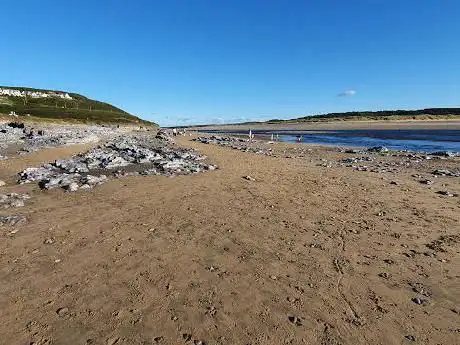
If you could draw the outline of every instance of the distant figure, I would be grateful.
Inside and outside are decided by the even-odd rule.
[[[298,136],[297,137],[297,141],[300,142],[302,141],[302,136],[300,135]]]
[[[177,136],[177,129],[175,128],[173,128],[172,133],[173,131],[173,136]]]
[[[250,128],[249,133],[249,140],[251,143],[252,139],[252,132]]]

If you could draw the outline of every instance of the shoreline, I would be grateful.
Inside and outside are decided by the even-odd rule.
[[[253,137],[257,140],[263,140],[267,142],[272,142],[271,138],[272,134],[278,134],[280,139],[272,141],[301,145],[314,145],[344,148],[369,148],[379,146],[384,146],[396,151],[409,151],[423,153],[443,151],[447,152],[460,153],[460,129],[444,134],[443,130],[439,129],[425,129],[431,133],[420,133],[424,130],[414,129],[412,134],[407,134],[407,129],[400,132],[396,130],[380,129],[382,131],[395,131],[392,133],[386,133],[378,134],[378,130],[373,129],[369,130],[360,129],[360,130],[353,129],[348,133],[344,134],[348,130],[338,130],[329,132],[325,130],[311,130],[311,132],[304,130],[280,130],[276,131],[264,130],[252,129]],[[199,130],[193,134],[205,137],[213,136],[222,137],[233,137],[248,140],[248,134],[246,130],[238,129],[224,129],[220,130]],[[296,141],[295,138],[300,136],[302,141]],[[432,131],[441,131],[436,133]]]
[[[256,130],[296,130],[321,129],[327,130],[364,129],[447,129],[460,129],[460,120],[413,120],[409,121],[405,120],[397,121],[388,120],[386,121],[353,121],[331,122],[315,122],[301,123],[279,124],[270,124],[266,123],[254,124],[217,125],[203,126],[195,126],[187,127],[188,130],[198,130],[202,129],[215,130],[231,130],[235,129],[242,130],[247,130],[251,129]]]

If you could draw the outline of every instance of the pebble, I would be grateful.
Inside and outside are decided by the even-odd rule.
[[[187,333],[183,333],[182,336],[183,340],[185,340],[187,342],[192,340],[192,335]]]
[[[428,185],[432,185],[434,182],[434,181],[427,179],[423,180],[421,180],[420,183]]]
[[[1,180],[0,181],[0,187],[3,186],[7,185],[5,184],[7,183]]]
[[[65,317],[69,315],[69,309],[67,307],[63,307],[58,309],[57,309],[56,313],[57,313],[59,317]]]
[[[416,340],[415,336],[411,335],[406,335],[405,338],[410,341],[416,341]]]
[[[424,302],[425,301],[419,298],[412,298],[412,302],[418,305],[422,305]]]
[[[114,345],[118,343],[120,338],[118,337],[113,337],[108,339],[107,340],[107,345]]]
[[[303,322],[302,318],[295,316],[289,316],[289,321],[295,325],[297,326],[301,326],[303,325],[302,320]]]
[[[243,177],[243,178],[249,181],[256,181],[256,179],[248,175],[246,176]]]

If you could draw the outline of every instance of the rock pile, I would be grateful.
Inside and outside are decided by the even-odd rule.
[[[405,151],[391,151],[385,147],[371,147],[366,151],[350,149],[340,149],[339,152],[343,153],[358,154],[362,155],[338,160],[337,163],[342,166],[351,167],[359,171],[367,171],[379,173],[389,172],[394,173],[399,173],[402,169],[411,167],[416,168],[422,167],[426,161],[435,160],[445,160],[449,158],[454,158],[458,155],[456,153],[440,152],[429,153]],[[433,175],[442,176],[460,176],[460,172],[446,169],[438,169],[432,172]],[[359,165],[360,162],[366,162],[366,165]]]
[[[36,151],[44,147],[54,147],[69,144],[78,144],[95,142],[102,138],[110,138],[119,134],[119,130],[114,128],[98,126],[60,126],[56,125],[50,126],[45,130],[39,129],[24,125],[24,123],[20,123],[12,122],[12,123],[0,125],[0,149],[5,149],[11,145],[19,146],[18,154],[24,154]],[[1,159],[6,159],[7,157],[3,155]]]
[[[245,143],[249,141],[241,138],[231,137],[212,136],[210,137],[199,137],[193,140],[203,143],[208,144],[218,144],[224,146],[228,146],[232,143]]]
[[[79,189],[89,189],[107,181],[107,173],[113,176],[138,175],[182,175],[201,172],[207,170],[214,170],[215,166],[205,164],[202,160],[206,158],[198,155],[191,150],[181,149],[171,144],[169,140],[153,138],[146,136],[124,136],[115,138],[105,144],[101,145],[82,154],[76,155],[69,159],[56,161],[39,167],[25,169],[20,174],[19,183],[38,182],[43,189],[50,189],[58,187],[71,191],[75,191]]]
[[[240,138],[232,137],[228,137],[213,136],[209,137],[198,137],[193,140],[201,143],[208,144],[213,144],[225,147],[227,147],[244,152],[248,152],[258,154],[272,156],[274,151],[270,148],[266,148],[258,147],[252,145],[253,143],[257,143],[257,141],[253,140],[250,142],[249,140]]]
[[[343,159],[340,161],[341,163],[350,164],[361,162],[369,161],[373,161],[373,158],[368,156],[362,156],[364,157],[359,157],[347,158]]]

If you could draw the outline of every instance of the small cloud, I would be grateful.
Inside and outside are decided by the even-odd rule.
[[[356,91],[354,90],[346,90],[338,94],[338,97],[351,97],[355,95],[356,93]]]
[[[224,123],[224,119],[222,118],[212,118],[211,121],[211,123],[216,124],[220,124]]]
[[[177,121],[184,123],[191,121],[191,118],[185,117],[181,117],[176,119],[179,120]]]
[[[240,117],[238,118],[233,118],[229,120],[229,123],[233,123],[250,122],[251,120],[252,119],[245,117]]]

